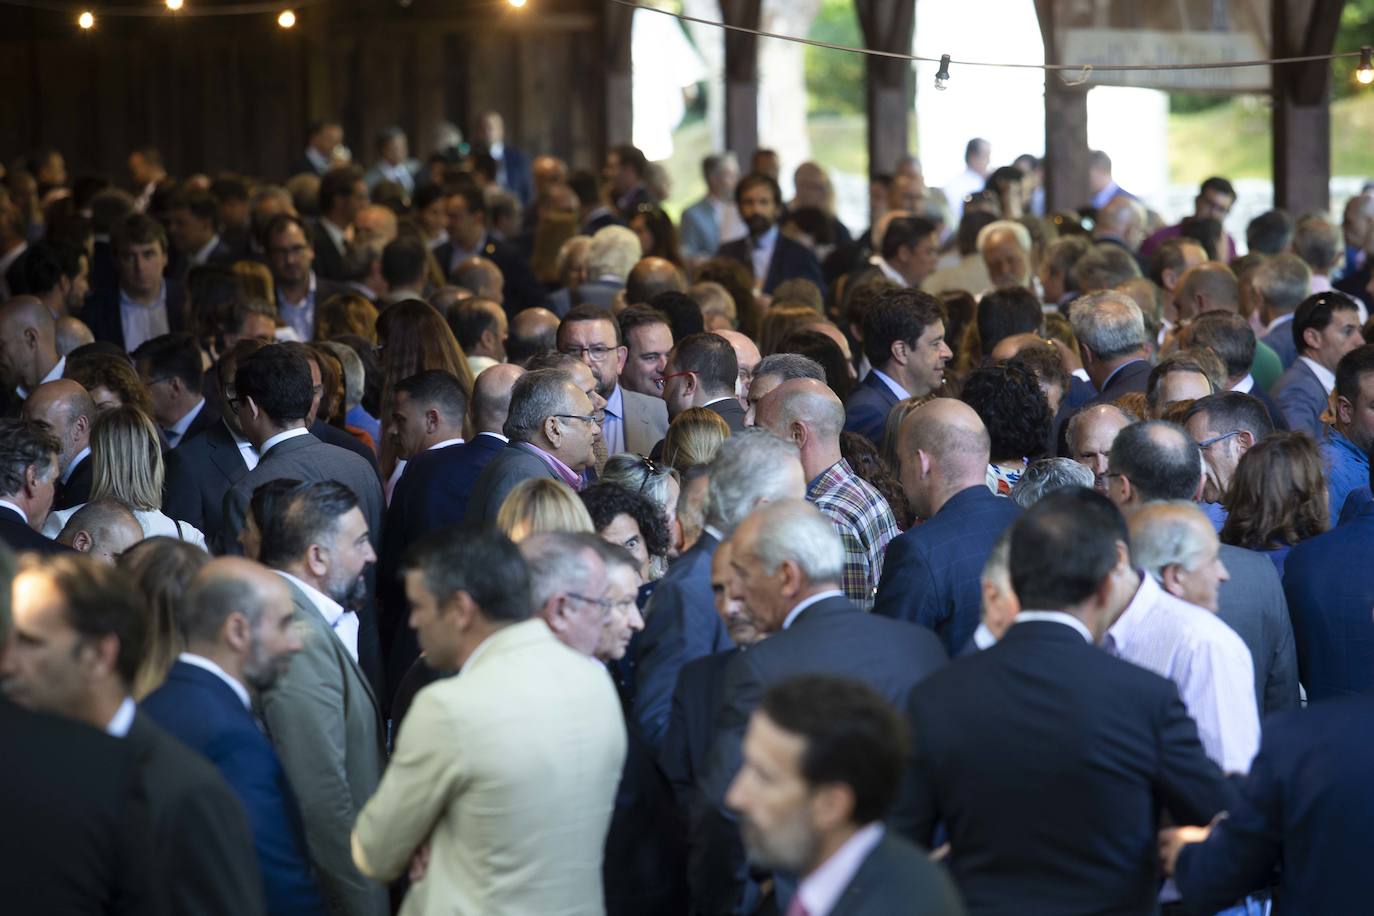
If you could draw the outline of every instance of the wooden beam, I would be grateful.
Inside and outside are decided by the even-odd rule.
[[[633,131],[632,117],[633,111],[631,33],[634,10],[617,4],[607,3],[604,8],[603,30],[605,71],[605,115],[602,154],[614,145],[631,142]]]
[[[870,175],[893,172],[898,162],[907,155],[912,113],[912,65],[910,61],[869,56],[866,60],[867,131]],[[914,0],[856,0],[856,10],[867,48],[898,53],[910,53],[914,31]]]
[[[758,70],[758,42],[756,36],[727,29],[724,36],[725,70],[725,147],[733,151],[742,163],[750,163],[759,141]],[[722,19],[726,24],[758,30],[761,20],[761,0],[720,0]]]
[[[1313,209],[1326,210],[1330,203],[1331,152],[1329,99],[1330,69],[1325,62],[1271,67],[1273,180],[1275,206],[1294,212]],[[1273,0],[1273,52],[1275,57],[1329,54],[1333,48],[1340,22],[1343,0]]]
[[[1066,86],[1056,73],[1048,72],[1045,81],[1045,170],[1046,211],[1074,210],[1090,201],[1088,181],[1088,158],[1086,88]],[[1055,0],[1036,0],[1036,10],[1044,42],[1046,63],[1060,63],[1054,31],[1053,13]]]

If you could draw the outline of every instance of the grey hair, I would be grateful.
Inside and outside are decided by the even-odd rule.
[[[1312,270],[1304,260],[1296,255],[1285,252],[1269,257],[1256,268],[1252,281],[1255,289],[1278,315],[1292,313],[1310,293]]]
[[[552,532],[531,535],[517,545],[529,571],[532,601],[537,613],[551,599],[582,587],[596,576],[602,561],[596,535],[585,533]]]
[[[1011,232],[1024,252],[1029,253],[1032,248],[1032,240],[1029,230],[1021,223],[1011,220],[997,220],[983,227],[977,234],[975,245],[978,252],[982,253],[989,237],[999,231]]]
[[[360,404],[363,396],[365,383],[365,369],[360,357],[352,347],[337,341],[325,341],[321,345],[340,360],[343,370],[345,389],[345,408],[350,409]]]
[[[1109,290],[1081,296],[1070,305],[1070,321],[1075,335],[1080,344],[1089,348],[1099,360],[1110,360],[1133,352],[1143,347],[1146,339],[1143,315],[1138,304],[1126,294]]]
[[[599,481],[613,483],[625,489],[641,494],[655,504],[658,509],[666,513],[669,509],[669,480],[678,478],[677,470],[656,462],[657,473],[653,472],[640,456],[628,453],[620,453],[607,459],[604,469],[598,476]]]
[[[604,275],[613,275],[624,280],[642,256],[642,249],[638,236],[629,228],[622,226],[606,226],[596,232],[592,237],[588,250],[588,272],[591,280]]]
[[[710,467],[707,503],[706,522],[728,535],[760,503],[795,497],[796,493],[786,491],[778,471],[788,462],[799,463],[799,452],[795,445],[759,428],[748,428],[727,438]]]
[[[561,369],[542,369],[528,372],[517,380],[512,389],[511,400],[507,418],[503,426],[503,432],[512,442],[530,442],[541,429],[546,419],[555,414],[569,410],[567,389],[572,383],[572,377]]]
[[[844,564],[844,546],[834,523],[811,504],[801,499],[783,499],[757,509],[761,523],[754,550],[765,572],[773,573],[786,561],[793,561],[810,584],[838,582],[842,575]]]
[[[792,353],[775,353],[762,358],[756,365],[753,374],[754,378],[772,375],[778,376],[783,382],[795,379],[809,378],[824,382],[826,378],[823,367],[814,359],[800,354]]]
[[[1204,559],[1203,554],[1208,545],[1208,532],[1213,531],[1211,523],[1195,503],[1185,500],[1170,500],[1151,503],[1138,509],[1130,518],[1130,553],[1133,564],[1159,580],[1166,566],[1178,565],[1189,571],[1196,569]]]
[[[1094,473],[1086,467],[1069,458],[1055,457],[1034,461],[1026,469],[1021,479],[1013,489],[1010,495],[1011,500],[1024,509],[1028,509],[1046,495],[1065,487],[1076,486],[1092,489],[1095,481]]]
[[[591,243],[591,237],[586,235],[576,235],[566,240],[560,247],[555,260],[554,271],[558,277],[562,277],[567,265],[568,260],[576,256],[585,255]]]
[[[979,576],[981,582],[1006,586],[1010,585],[1009,557],[1011,536],[1011,527],[1009,526],[996,541],[983,566]]]

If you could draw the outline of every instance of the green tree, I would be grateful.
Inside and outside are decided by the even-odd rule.
[[[809,112],[821,114],[862,114],[865,110],[865,88],[866,72],[863,55],[809,46],[803,52]],[[808,37],[817,40],[857,47],[863,46],[863,40],[852,0],[824,0],[820,12],[814,21]]]

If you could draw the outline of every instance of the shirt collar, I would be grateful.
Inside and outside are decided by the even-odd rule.
[[[1328,369],[1309,357],[1304,355],[1298,357],[1302,362],[1307,365],[1323,386],[1328,395],[1335,389],[1335,375]]]
[[[1123,363],[1111,372],[1104,381],[1101,390],[1105,391],[1115,377],[1119,373],[1128,366],[1138,362],[1144,362],[1144,359],[1138,357]]]
[[[509,443],[509,439],[501,433],[490,431],[483,431],[476,434],[479,436],[487,436],[492,437],[504,443]]]
[[[337,249],[342,253],[346,247],[346,229],[336,225],[326,217],[321,217],[319,224],[326,232]]]
[[[277,287],[278,305],[294,309],[299,309],[308,305],[313,299],[315,295],[317,287],[317,278],[315,273],[312,269],[309,273],[308,285],[306,294],[302,299],[296,302],[292,302],[287,299],[285,294],[280,287]]]
[[[580,490],[582,482],[581,476],[568,465],[556,456],[529,442],[523,442],[522,445],[531,450],[547,464],[558,476],[562,480],[575,490]]]
[[[874,373],[879,380],[883,382],[886,387],[901,400],[911,397],[910,393],[901,385],[885,373],[875,367],[869,370]]]
[[[1249,372],[1230,390],[1241,393],[1249,393],[1253,390],[1254,384],[1254,378]]]
[[[333,628],[345,612],[344,608],[330,597],[297,577],[282,570],[273,570],[280,576],[295,585],[304,593],[321,615],[329,626]]]
[[[165,280],[159,279],[160,287],[156,296],[152,302],[147,304],[135,301],[129,296],[121,284],[119,289],[120,305],[121,309],[126,308],[139,309],[151,311],[156,309],[165,307],[167,288]]]
[[[620,385],[617,383],[604,408],[605,413],[619,419],[623,419],[623,392]]]
[[[779,233],[779,228],[776,224],[755,240],[751,240],[753,249],[758,250],[770,250],[775,246]]]
[[[308,146],[305,151],[305,155],[317,171],[324,172],[328,170],[331,164],[330,159],[321,153],[312,146]]]
[[[1054,622],[1069,626],[1075,630],[1091,645],[1095,642],[1091,632],[1083,622],[1072,615],[1059,611],[1030,611],[1022,610],[1016,616],[1012,625],[1031,622]]]
[[[877,268],[886,277],[904,288],[910,285],[906,279],[888,263],[884,257],[875,254],[870,259],[870,263]]]
[[[251,709],[251,699],[245,686],[222,669],[218,664],[206,657],[188,652],[183,652],[178,655],[178,660],[192,666],[200,668],[216,676],[232,689],[246,709]]]
[[[70,479],[80,462],[88,458],[91,452],[91,447],[85,447],[75,455],[61,476],[61,482],[65,485]]]
[[[276,434],[266,440],[258,450],[260,455],[265,455],[273,447],[281,442],[294,438],[308,434],[308,429],[305,427],[297,427]]]
[[[1271,321],[1266,327],[1266,332],[1271,332],[1284,323],[1289,322],[1293,320],[1293,313],[1280,315]]]
[[[170,427],[167,430],[170,436],[175,436],[178,441],[184,436],[187,430],[205,406],[206,400],[202,397],[197,404],[193,407]]]
[[[1160,587],[1153,577],[1137,570],[1140,580],[1140,585],[1127,607],[1117,618],[1107,630],[1107,638],[1111,639],[1115,650],[1118,655],[1122,654],[1134,633],[1138,632],[1151,611],[1158,602],[1161,592]]]
[[[464,444],[464,439],[461,437],[455,437],[437,442],[426,449],[428,451],[434,451],[454,445]]]
[[[4,499],[0,499],[0,508],[6,508],[18,513],[26,525],[30,524],[28,514],[21,506],[9,500]]]
[[[886,828],[880,821],[861,827],[824,862],[801,881],[797,893],[805,912],[817,916],[831,913],[837,903],[870,853],[882,840]]]
[[[135,703],[131,697],[126,696],[121,703],[115,714],[105,728],[105,732],[113,737],[122,738],[126,737],[132,725],[136,711]]]
[[[215,248],[220,242],[220,237],[215,233],[205,245],[191,256],[191,262],[196,265],[204,265]]]
[[[66,355],[60,357],[58,361],[40,381],[41,384],[61,379],[65,371],[66,361]]]
[[[985,650],[996,644],[998,640],[984,622],[981,621],[973,636],[973,641],[976,647],[980,650]]]
[[[782,629],[787,630],[805,610],[821,601],[835,597],[844,597],[844,593],[838,589],[830,589],[816,594],[804,599],[793,607],[783,622]]]

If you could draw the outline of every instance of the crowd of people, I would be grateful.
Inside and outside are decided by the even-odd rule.
[[[599,174],[516,149],[494,112],[421,165],[398,128],[383,131],[368,169],[352,164],[339,123],[317,123],[289,176],[168,175],[155,149],[131,153],[128,186],[69,174],[56,149],[13,162],[0,189],[0,725],[0,888],[6,912],[173,914],[673,914],[1358,913],[1374,898],[1374,880],[1357,862],[1374,851],[1374,583],[1363,551],[1374,547],[1374,327],[1374,186],[1347,202],[1340,227],[1322,213],[1265,212],[1247,227],[1243,257],[1221,223],[1237,197],[1223,177],[1202,183],[1193,215],[1170,226],[1112,179],[1109,156],[1093,153],[1084,209],[1046,214],[1034,156],[997,169],[986,141],[969,142],[964,172],[942,189],[928,186],[915,157],[872,182],[870,227],[855,233],[835,216],[826,170],[804,163],[785,202],[773,151],[705,158],[706,197],[671,219],[661,170],[630,145],[611,149]]]

